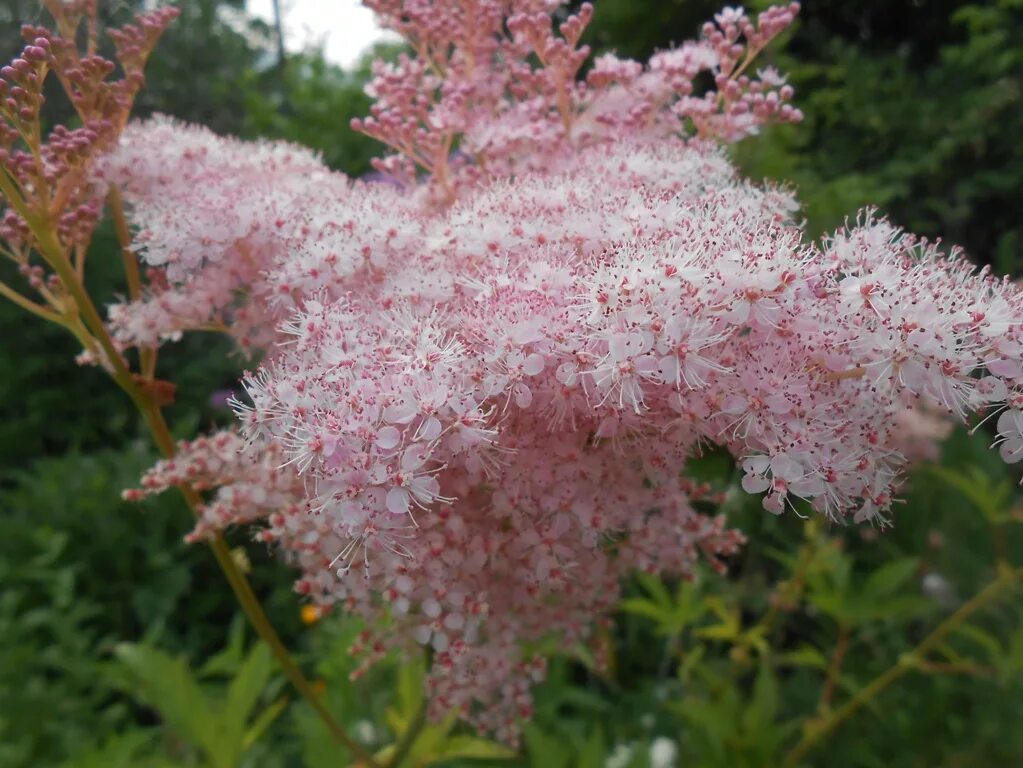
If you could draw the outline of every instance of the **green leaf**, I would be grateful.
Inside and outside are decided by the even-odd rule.
[[[620,602],[618,606],[619,610],[648,618],[656,622],[660,623],[666,615],[666,609],[660,605],[644,598],[635,597],[626,599]]]
[[[996,522],[1001,516],[1003,510],[1012,496],[1012,488],[1008,483],[1002,482],[995,483],[981,468],[974,466],[968,467],[968,471],[962,471],[946,466],[928,466],[926,470],[965,495],[989,521]]]
[[[524,730],[524,739],[529,757],[529,764],[535,768],[567,768],[571,758],[571,753],[563,740],[544,732],[534,723],[528,723]]]
[[[604,768],[607,749],[604,735],[602,730],[599,726],[591,729],[589,736],[579,752],[577,763],[577,768]]]
[[[670,608],[673,602],[671,594],[660,578],[651,574],[640,572],[635,576],[646,592],[653,598],[654,602],[666,609]]]
[[[919,558],[913,557],[908,557],[886,563],[868,576],[861,590],[861,596],[870,599],[879,599],[892,594],[904,586],[908,581],[914,577],[919,568]]]
[[[442,745],[437,754],[437,760],[461,758],[466,759],[512,759],[516,756],[516,752],[504,745],[481,737],[471,736],[455,736],[446,740]]]
[[[408,753],[408,765],[424,765],[439,759],[450,732],[457,723],[457,714],[452,712],[447,715],[437,724],[428,723],[423,726],[416,736]],[[391,744],[378,752],[375,756],[378,762],[386,764],[396,749],[396,744]],[[399,739],[404,731],[404,727],[399,734]]]
[[[740,613],[737,609],[729,608],[721,601],[715,598],[710,598],[705,601],[706,608],[721,620],[718,624],[699,628],[693,633],[699,637],[723,641],[736,640],[741,634],[741,618]]]
[[[751,733],[759,733],[775,721],[778,705],[778,694],[777,681],[769,663],[766,659],[762,659],[758,673],[753,688],[752,696],[742,718],[744,730]]]
[[[1000,640],[988,632],[974,625],[964,623],[954,628],[953,632],[969,639],[982,648],[987,654],[989,661],[996,664],[1005,655],[1005,650]]]
[[[415,717],[423,703],[423,690],[425,674],[424,661],[421,654],[415,658],[410,659],[400,665],[398,680],[398,704],[400,712],[406,722],[410,721]]]
[[[848,625],[856,626],[873,621],[911,618],[934,611],[936,607],[934,602],[919,595],[900,595],[881,599],[873,600],[858,596],[847,603],[841,617]]]
[[[238,615],[232,623],[228,635],[227,643],[223,649],[205,661],[197,674],[202,678],[213,676],[233,676],[245,658],[245,625],[244,616]]]
[[[823,670],[827,668],[828,664],[828,660],[821,651],[814,647],[809,645],[803,645],[797,649],[780,655],[779,660],[783,666],[787,666],[806,667]]]
[[[734,732],[736,716],[733,706],[732,697],[726,694],[720,700],[713,702],[701,698],[689,697],[671,706],[691,725],[692,738],[700,742],[703,747],[702,752],[710,752],[704,764],[721,765],[725,759],[727,749],[726,745]]]
[[[263,643],[258,643],[252,648],[228,687],[226,700],[228,710],[234,714],[243,722],[247,719],[264,691],[270,679],[273,668],[272,656],[268,647]]]
[[[242,742],[243,748],[246,752],[258,741],[269,727],[286,709],[289,702],[287,696],[282,696],[264,709],[245,732]]]
[[[142,751],[150,747],[153,741],[154,733],[150,730],[133,730],[111,737],[100,746],[88,752],[81,754],[64,764],[64,768],[133,768],[139,764],[138,759]]]
[[[138,681],[142,698],[159,713],[169,728],[187,742],[203,750],[213,764],[221,768],[233,768],[241,752],[239,743],[232,744],[222,738],[220,723],[184,658],[175,658],[157,649],[145,645],[119,644],[115,649],[115,656],[129,668]]]

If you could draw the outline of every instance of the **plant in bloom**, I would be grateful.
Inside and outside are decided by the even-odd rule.
[[[330,171],[307,150],[278,143],[243,143],[162,117],[130,125],[83,166],[38,166],[85,196],[123,195],[137,253],[149,265],[146,286],[107,311],[113,349],[89,348],[82,360],[115,367],[134,346],[143,361],[186,331],[214,328],[232,334],[253,362],[236,403],[240,427],[185,443],[146,474],[132,499],[180,485],[205,494],[191,540],[209,539],[231,525],[248,524],[301,572],[295,589],[321,609],[336,605],[369,621],[354,649],[366,668],[392,649],[432,648],[429,703],[434,717],[454,710],[471,723],[512,742],[531,711],[530,687],[544,675],[543,641],[584,642],[617,600],[621,579],[636,570],[688,577],[701,557],[722,570],[743,536],[694,505],[718,500],[712,490],[685,479],[686,461],[713,445],[729,451],[744,474],[741,483],[771,514],[810,509],[833,520],[886,525],[906,462],[931,451],[946,419],[996,411],[1001,455],[1010,462],[1023,458],[1023,302],[1019,289],[868,212],[820,243],[806,241],[791,190],[741,179],[722,148],[770,122],[799,120],[785,77],[753,60],[794,19],[798,5],[774,7],[756,17],[726,8],[693,40],[641,63],[604,55],[581,76],[589,51],[578,43],[593,9],[565,17],[544,0],[367,0],[383,21],[405,37],[413,54],[374,68],[372,114],[355,125],[391,148],[377,167],[395,183],[357,182]],[[38,213],[10,196],[4,234],[27,265]],[[21,82],[54,56],[38,43],[9,74],[8,121],[34,91]],[[20,180],[31,160],[9,150],[3,157],[8,179]],[[30,264],[29,286],[42,293],[60,285]]]

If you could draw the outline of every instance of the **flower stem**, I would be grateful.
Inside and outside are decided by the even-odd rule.
[[[137,258],[131,246],[131,238],[122,196],[118,187],[114,185],[109,189],[108,198],[114,226],[120,249],[131,301],[136,302],[142,298],[142,290],[141,275]],[[155,373],[156,349],[146,344],[139,351],[141,372],[144,378],[152,379]]]
[[[1023,568],[1005,570],[996,578],[944,620],[911,651],[902,655],[896,663],[855,694],[852,698],[821,721],[805,730],[801,740],[787,753],[783,765],[794,766],[823,738],[894,682],[917,667],[928,652],[975,613],[997,599],[1023,575]]]
[[[844,658],[851,639],[851,634],[849,628],[843,625],[840,629],[835,649],[828,667],[818,709],[822,713],[827,712],[830,708]]]
[[[50,224],[41,217],[27,216],[26,220],[36,238],[41,254],[60,278],[64,288],[72,299],[84,325],[76,335],[97,342],[108,359],[109,373],[122,390],[130,397],[143,417],[155,443],[164,456],[171,457],[176,453],[176,445],[158,404],[145,394],[138,385],[112,340],[101,317]],[[235,564],[225,541],[219,535],[210,543],[215,558],[253,628],[271,650],[289,681],[309,703],[334,737],[368,768],[378,768],[371,754],[348,734],[327,709],[289,653],[263,610],[248,581]],[[184,485],[179,487],[193,513],[197,513],[202,499],[192,487]]]
[[[109,203],[116,234],[121,250],[122,259],[129,290],[129,296],[132,301],[137,301],[141,296],[141,278],[138,262],[131,248],[131,239],[121,195],[117,186],[111,186],[108,196]]]
[[[6,298],[27,311],[51,322],[62,324],[63,320],[57,313],[46,307],[35,302],[19,293],[2,282],[0,282],[0,295]]]
[[[383,768],[397,768],[408,754],[425,724],[427,708],[425,702],[423,702],[412,721],[408,725]]]
[[[337,741],[344,745],[348,750],[369,768],[373,768],[377,765],[368,751],[354,740],[326,708],[308,680],[294,661],[267,616],[244,574],[238,569],[222,536],[218,534],[210,543],[215,558],[243,610],[256,632],[272,651],[285,675],[297,691],[306,699]],[[148,400],[142,414],[155,442],[163,455],[170,457],[174,455],[176,446],[160,407]],[[200,495],[190,486],[178,486],[190,509],[196,514],[201,503]]]

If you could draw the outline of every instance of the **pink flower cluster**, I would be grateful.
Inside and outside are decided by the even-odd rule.
[[[147,343],[214,322],[267,353],[238,405],[244,438],[226,433],[183,446],[180,456],[155,466],[132,497],[182,483],[214,489],[194,536],[257,518],[266,519],[258,538],[278,545],[303,573],[296,588],[320,604],[338,604],[371,620],[359,646],[368,664],[392,647],[418,642],[433,648],[430,703],[436,716],[451,710],[511,741],[531,707],[529,684],[543,674],[542,641],[580,642],[615,601],[621,578],[636,569],[688,575],[701,555],[717,566],[741,544],[741,535],[692,507],[711,493],[683,478],[686,461],[710,444],[727,448],[745,473],[741,484],[772,512],[810,508],[834,520],[885,521],[904,463],[905,427],[936,409],[956,415],[1009,406],[998,422],[1006,461],[1023,459],[1023,294],[868,213],[821,244],[805,243],[789,191],[742,180],[709,137],[731,141],[768,118],[793,119],[786,88],[774,72],[747,79],[748,58],[790,21],[794,8],[768,10],[756,25],[738,11],[723,11],[701,40],[657,55],[646,67],[603,58],[581,83],[579,38],[588,8],[551,34],[548,3],[370,2],[408,38],[418,57],[378,68],[373,90],[381,100],[365,127],[403,153],[382,167],[394,172],[417,162],[430,174],[422,185],[355,185],[291,146],[241,144],[162,120],[133,127],[102,173],[125,189],[143,253],[161,281],[143,302],[116,307],[111,316],[124,343]],[[692,79],[705,68],[717,74],[716,91],[693,96]],[[694,124],[700,136],[680,136],[684,122]]]
[[[384,142],[396,153],[377,162],[379,169],[411,184],[418,168],[430,175],[424,191],[436,204],[451,204],[463,187],[571,162],[579,148],[617,140],[656,139],[685,133],[732,142],[755,132],[764,121],[799,121],[800,112],[787,103],[793,91],[772,68],[750,77],[747,70],[760,51],[794,19],[799,3],[769,8],[754,22],[739,10],[727,9],[705,26],[703,39],[654,55],[646,66],[608,53],[597,60],[585,79],[578,77],[590,51],[579,42],[594,9],[588,3],[553,27],[558,0],[489,0],[467,3],[444,0],[365,0],[385,25],[400,33],[417,55],[400,57],[396,64],[377,62],[368,92],[376,99],[369,118],[354,120],[352,126]],[[699,96],[694,92],[696,79],[703,73],[712,77],[716,87]]]
[[[245,442],[236,432],[225,431],[181,443],[174,458],[162,461],[145,475],[140,488],[123,491],[124,500],[136,501],[175,486],[187,485],[197,492],[210,494],[200,509],[197,524],[186,540],[190,542],[199,541],[230,526],[260,521],[280,511],[298,515],[302,506],[301,484],[293,473],[281,472],[280,468],[286,459],[276,446],[268,445],[256,455],[245,455]]]
[[[219,137],[204,128],[185,125],[163,116],[127,127],[118,150],[101,162],[97,176],[104,184],[117,185],[130,205],[137,249],[151,268],[147,294],[142,301],[113,305],[109,316],[118,341],[129,346],[155,345],[191,330],[230,331],[245,351],[267,348],[277,337],[277,326],[294,307],[294,302],[319,275],[338,274],[387,263],[388,253],[403,243],[404,233],[418,227],[411,205],[386,186],[355,183],[331,171],[309,150],[280,142],[244,142]]]

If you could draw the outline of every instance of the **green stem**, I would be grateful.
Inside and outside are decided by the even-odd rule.
[[[823,738],[897,680],[918,666],[929,651],[976,612],[1001,596],[1002,592],[1015,583],[1023,574],[1023,568],[1003,571],[998,577],[944,620],[910,652],[901,656],[896,663],[859,691],[841,707],[835,710],[820,723],[807,729],[801,739],[786,756],[784,766],[795,766]]]
[[[148,400],[136,384],[122,356],[115,346],[98,311],[84,287],[52,229],[42,225],[36,220],[29,219],[29,224],[38,243],[41,253],[60,278],[63,287],[73,299],[86,326],[99,344],[108,359],[112,376],[120,387],[129,395],[140,412],[144,412]]]
[[[818,708],[819,712],[823,714],[829,710],[844,658],[847,651],[851,638],[850,630],[845,625],[840,625],[838,637],[832,658],[829,662]]]
[[[389,760],[384,764],[383,768],[397,768],[408,754],[426,722],[426,705],[424,701],[420,707],[416,715],[405,730],[396,746]]]
[[[141,299],[141,277],[138,261],[134,253],[131,249],[131,238],[124,209],[123,199],[117,186],[111,186],[108,196],[108,200],[112,214],[115,231],[120,246],[122,259],[129,290],[129,297],[133,302]]]
[[[74,301],[87,329],[109,359],[111,377],[132,400],[143,417],[156,444],[163,455],[169,458],[175,454],[176,446],[160,408],[137,385],[132,374],[114,344],[96,308],[69,260],[65,251],[48,222],[32,216],[25,218],[37,240],[41,254],[60,278],[65,289]],[[210,543],[214,556],[252,626],[272,651],[289,681],[308,702],[336,739],[369,768],[378,768],[371,754],[353,739],[332,716],[290,655],[262,608],[246,578],[236,566],[222,537],[218,536]],[[188,485],[179,487],[193,513],[197,513],[201,500],[199,494]]]
[[[123,201],[119,188],[114,184],[108,194],[108,200],[120,249],[131,301],[136,302],[142,298],[142,290],[141,273],[136,255],[132,249],[131,238]],[[140,369],[144,378],[152,379],[155,373],[156,351],[154,347],[147,345],[139,349]]]
[[[47,321],[63,324],[63,319],[57,313],[35,302],[19,293],[2,282],[0,282],[0,295],[5,297],[17,305],[29,312]]]
[[[370,768],[377,765],[368,751],[351,737],[326,708],[308,680],[294,661],[267,616],[246,577],[237,567],[223,538],[219,534],[209,543],[217,561],[238,601],[254,629],[271,650],[285,675],[298,692],[305,698],[330,731],[333,737]],[[174,455],[176,447],[161,410],[152,401],[148,401],[142,413],[155,442],[163,455],[170,457]],[[202,500],[199,495],[191,486],[178,486],[192,512],[197,513]]]

